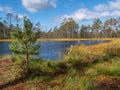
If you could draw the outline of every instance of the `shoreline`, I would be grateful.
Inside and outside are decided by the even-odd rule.
[[[53,38],[49,39],[40,39],[36,40],[39,42],[46,41],[72,41],[85,40],[115,40],[120,39],[120,38]],[[10,39],[0,39],[0,42],[12,42],[16,40]]]

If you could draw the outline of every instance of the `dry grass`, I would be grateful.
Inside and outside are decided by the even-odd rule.
[[[90,63],[95,62],[99,60],[106,60],[112,57],[116,56],[120,56],[120,40],[118,39],[116,39],[108,43],[105,43],[96,45],[88,46],[82,45],[78,46],[78,45],[71,47],[68,51],[68,55],[65,56],[65,60],[66,60],[72,63],[72,64],[76,64],[77,61],[77,63],[79,62],[83,62]]]
[[[115,40],[120,38],[53,38],[47,39],[41,38],[37,40],[40,42],[41,41],[74,41],[77,40],[75,41],[80,40]],[[10,39],[0,39],[0,42],[12,42],[16,40]]]
[[[52,38],[50,39],[38,39],[38,41],[72,41],[85,40],[115,40],[120,38]]]
[[[0,39],[0,42],[13,42],[15,40],[11,39]]]

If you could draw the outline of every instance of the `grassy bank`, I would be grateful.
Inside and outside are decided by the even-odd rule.
[[[101,44],[90,46],[80,45],[82,46],[74,46],[68,49],[68,52],[65,57],[64,60],[60,61],[59,60],[55,61],[47,61],[39,59],[33,60],[30,64],[30,68],[29,77],[26,77],[22,78],[18,75],[15,73],[19,73],[20,69],[16,64],[15,62],[12,62],[10,57],[1,57],[0,64],[0,89],[3,90],[18,90],[16,89],[23,90],[120,90],[120,40],[118,39],[112,39],[112,41],[108,43]]]
[[[49,39],[38,39],[38,41],[72,41],[85,40],[111,40],[120,39],[118,38],[53,38]]]
[[[52,38],[50,39],[38,39],[39,43],[41,41],[74,41],[77,40],[75,41],[80,40],[115,40],[120,38]],[[0,39],[0,42],[13,42],[15,40],[11,39]]]
[[[114,40],[108,43],[105,43],[97,45],[87,46],[83,45],[79,46],[77,45],[70,48],[69,47],[68,53],[65,57],[66,60],[72,63],[72,62],[75,63],[79,62],[83,63],[81,62],[91,63],[99,61],[103,61],[108,59],[112,57],[119,56],[120,56],[120,40],[116,39],[117,40]]]

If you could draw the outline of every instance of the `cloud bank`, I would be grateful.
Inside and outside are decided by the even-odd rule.
[[[77,21],[82,21],[91,20],[99,18],[109,17],[113,17],[120,16],[120,0],[116,0],[114,1],[109,1],[108,3],[104,4],[100,4],[93,7],[93,11],[90,10],[86,8],[81,8],[70,14],[68,14],[56,17],[55,20],[55,21],[60,22],[62,22],[64,18],[72,18]]]
[[[55,8],[56,6],[57,0],[22,0],[22,3],[25,8],[29,11],[33,13],[38,11],[38,10],[42,9]]]

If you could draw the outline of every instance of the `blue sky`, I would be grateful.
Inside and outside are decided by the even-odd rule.
[[[34,23],[40,22],[41,26],[43,29],[43,30],[47,31],[50,27],[59,26],[63,19],[64,18],[68,18],[72,17],[76,22],[80,24],[80,25],[84,23],[87,24],[91,23],[95,19],[100,18],[102,19],[112,17],[119,17],[120,15],[120,0],[0,0],[0,17],[5,18],[7,13],[9,12],[14,14],[14,15],[18,14],[20,19],[25,15]]]

